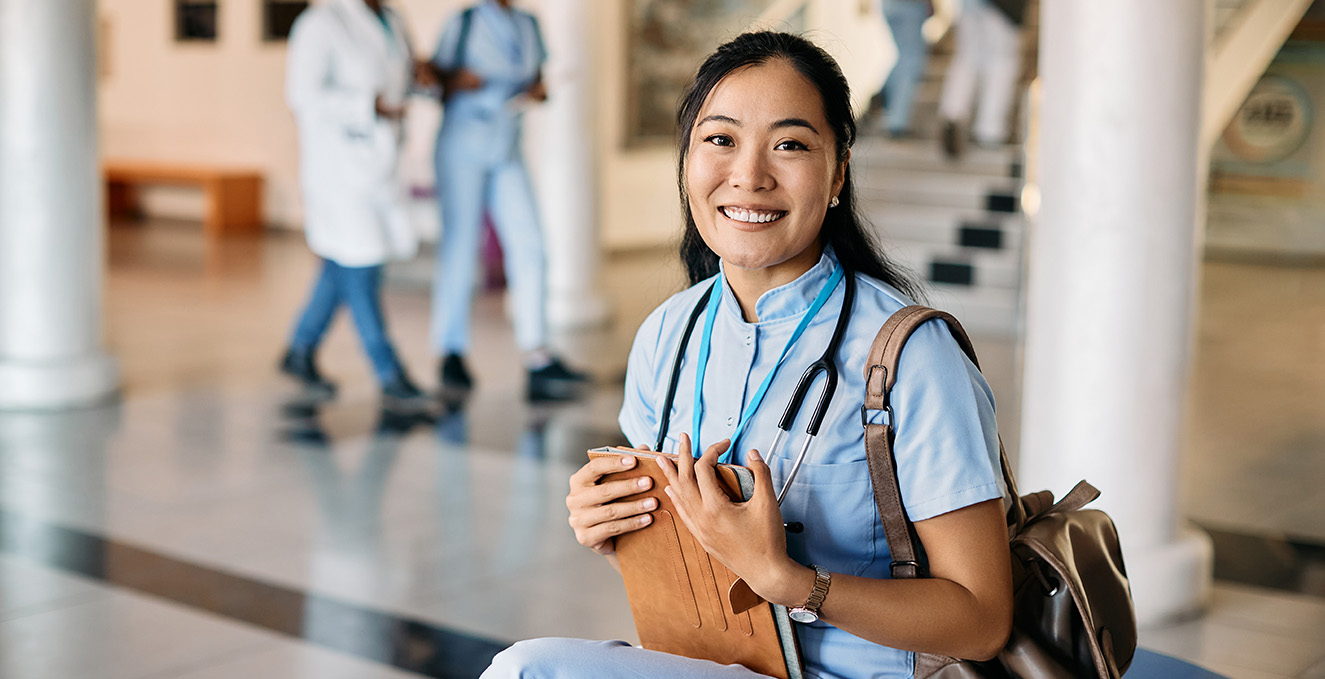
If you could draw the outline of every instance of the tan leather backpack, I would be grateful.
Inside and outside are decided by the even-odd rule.
[[[1001,467],[1010,503],[1007,518],[1014,583],[1014,614],[1011,638],[995,660],[983,663],[930,654],[916,653],[915,679],[1082,678],[1118,679],[1131,663],[1138,637],[1130,591],[1115,526],[1104,512],[1082,508],[1100,493],[1083,480],[1056,504],[1049,490],[1020,496],[1000,440]],[[891,416],[889,394],[898,377],[899,357],[908,337],[923,323],[936,318],[944,320],[964,351],[978,368],[977,357],[964,330],[952,315],[922,306],[908,306],[895,313],[878,332],[865,368],[866,392],[864,410],[889,410],[886,424],[865,424],[865,442],[875,498],[892,555],[893,578],[926,577],[916,549],[914,529],[903,508],[893,455],[896,422]]]

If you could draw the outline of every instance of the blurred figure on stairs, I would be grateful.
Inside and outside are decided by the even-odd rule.
[[[956,22],[955,49],[944,83],[940,101],[940,140],[944,151],[951,159],[961,156],[966,139],[965,129],[972,116],[972,110],[978,89],[979,96],[970,135],[978,146],[997,146],[1008,142],[1010,127],[1009,118],[1020,68],[1020,29],[1026,10],[1027,0],[963,0]]]

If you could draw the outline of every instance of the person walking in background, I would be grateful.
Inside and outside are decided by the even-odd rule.
[[[313,356],[340,305],[349,309],[386,400],[411,400],[423,396],[409,377],[386,333],[381,303],[382,270],[386,260],[414,256],[418,239],[407,217],[397,173],[406,93],[414,77],[428,77],[427,70],[416,67],[402,18],[379,0],[329,0],[303,11],[292,28],[287,63],[286,99],[296,118],[299,140],[300,180],[308,245],[322,260],[322,269],[295,327],[279,368],[311,391],[329,397],[336,389],[317,369]]]
[[[970,134],[978,146],[997,146],[1008,142],[1010,129],[1009,117],[1020,72],[1020,28],[1027,0],[963,0],[956,24],[956,43],[953,58],[945,79],[940,101],[939,113],[941,120],[940,139],[944,152],[954,159],[963,153],[966,136],[965,131],[979,89],[979,100]]]
[[[912,135],[911,119],[914,97],[920,81],[923,77],[928,63],[928,48],[921,30],[926,19],[933,14],[932,0],[882,0],[882,10],[897,48],[897,59],[882,88],[875,99],[881,102],[884,110],[882,121],[888,135],[893,138],[906,138]]]
[[[540,71],[547,56],[537,21],[531,14],[512,7],[510,0],[486,0],[459,12],[446,24],[431,64],[442,84],[445,106],[435,157],[442,230],[433,285],[432,345],[440,359],[439,380],[445,393],[466,394],[474,384],[465,360],[471,341],[471,315],[482,223],[485,211],[493,223],[502,247],[514,316],[515,338],[528,370],[527,397],[533,401],[573,398],[587,377],[570,369],[548,349],[545,314],[546,274],[541,222],[521,149],[522,110],[548,98]]]

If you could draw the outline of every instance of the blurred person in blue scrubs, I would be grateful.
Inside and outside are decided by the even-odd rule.
[[[894,138],[906,138],[912,135],[911,119],[915,93],[928,65],[928,49],[922,30],[925,20],[933,14],[932,0],[882,0],[882,10],[897,48],[897,60],[880,91],[874,98],[876,103],[885,109],[881,121],[888,135]]]
[[[587,376],[570,369],[548,349],[546,317],[546,267],[541,220],[521,149],[523,110],[548,98],[541,70],[547,55],[536,18],[512,6],[510,0],[486,0],[458,12],[445,26],[431,63],[443,89],[444,115],[434,154],[442,228],[434,280],[431,342],[440,360],[438,370],[443,392],[464,395],[474,384],[465,359],[471,347],[471,318],[483,217],[486,211],[500,240],[514,318],[515,338],[527,369],[527,397],[533,401],[573,399]]]
[[[306,305],[295,326],[279,368],[318,395],[331,397],[336,386],[320,374],[313,357],[339,306],[346,305],[352,316],[386,401],[410,401],[423,396],[406,372],[386,332],[381,301],[382,272],[385,261],[412,257],[418,248],[417,235],[408,220],[397,170],[406,93],[415,78],[431,78],[429,71],[415,63],[402,17],[379,0],[328,0],[303,11],[292,28],[287,56],[286,99],[296,119],[299,141],[301,192],[305,214],[305,233],[310,249],[322,259],[322,269]]]
[[[678,514],[698,543],[767,602],[802,609],[795,625],[806,677],[909,679],[917,651],[981,660],[994,657],[1008,639],[1012,617],[1012,582],[993,398],[989,386],[939,319],[920,326],[905,345],[889,400],[891,411],[864,411],[865,360],[883,322],[912,301],[915,285],[883,256],[857,208],[849,163],[856,132],[846,79],[828,53],[802,38],[784,33],[743,33],[705,60],[680,105],[677,147],[684,223],[680,254],[692,286],[664,302],[640,325],[630,354],[620,424],[631,444],[644,451],[658,439],[664,419],[670,421],[662,452],[679,454],[677,463],[628,455],[596,457],[571,476],[567,505],[577,540],[617,566],[614,537],[654,524],[657,502],[635,478],[603,480],[638,464],[659,464]],[[625,642],[549,638],[523,641],[497,655],[483,679],[540,679],[621,676],[753,679],[760,675],[746,668],[639,648]],[[896,433],[893,451],[903,504],[922,547],[929,578],[892,579],[891,554],[874,498],[862,417],[882,425],[889,416]],[[803,370],[825,351],[843,313],[849,318],[835,360],[841,379],[812,449],[779,507],[776,495],[793,466],[797,445],[768,450]],[[752,499],[733,504],[720,489],[714,467],[726,456],[753,471]],[[693,311],[701,301],[709,311],[685,348],[675,399],[666,411],[673,359]],[[857,284],[853,303],[844,309],[848,279]],[[796,432],[810,417],[806,407],[791,430]]]

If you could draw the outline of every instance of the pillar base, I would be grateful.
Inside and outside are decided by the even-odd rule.
[[[0,359],[0,410],[54,410],[87,406],[107,399],[118,392],[120,376],[118,362],[99,352],[65,359],[46,361],[22,361],[11,359]]]
[[[583,291],[575,294],[555,294],[550,295],[547,311],[548,324],[553,328],[563,330],[599,327],[606,325],[612,316],[609,302],[601,295],[593,291]]]
[[[1213,547],[1208,535],[1193,528],[1185,528],[1180,530],[1174,542],[1153,546],[1144,551],[1127,551],[1124,556],[1138,624],[1142,628],[1158,626],[1178,619],[1190,617],[1200,612],[1208,601],[1212,585]]]

